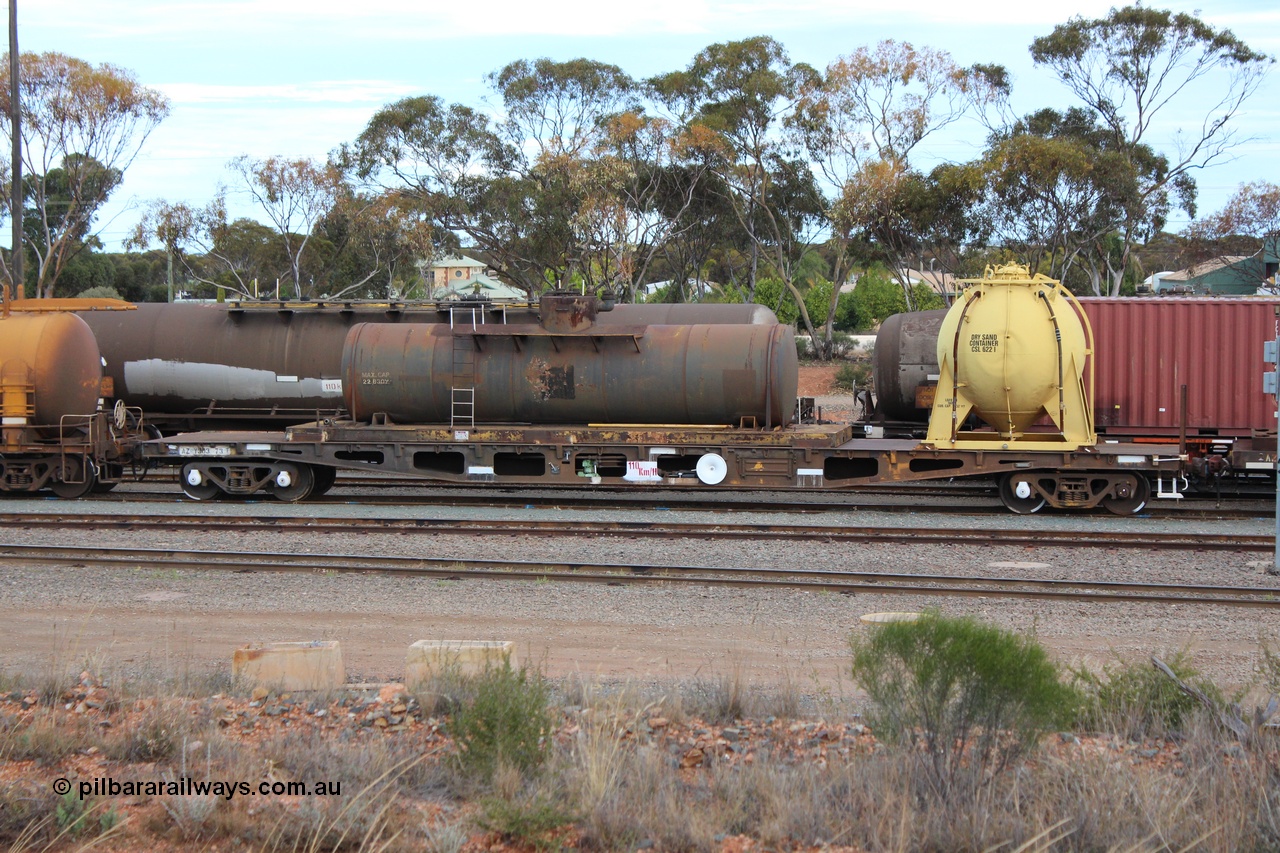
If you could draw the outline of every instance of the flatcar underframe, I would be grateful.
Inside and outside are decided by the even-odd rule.
[[[1014,512],[1029,513],[1044,507],[1083,509],[1101,506],[1117,514],[1137,513],[1147,504],[1152,480],[1160,484],[1160,497],[1177,497],[1178,456],[1157,456],[1152,445],[1106,444],[1079,450],[1047,451],[935,450],[912,440],[857,438],[849,425],[808,425],[772,430],[693,426],[420,426],[324,421],[292,427],[282,432],[202,432],[143,442],[141,455],[152,466],[181,468],[181,483],[188,496],[200,500],[267,492],[290,502],[328,491],[337,470],[383,472],[435,481],[520,486],[630,483],[643,486],[733,489],[851,490],[861,486],[968,477],[996,477],[1004,504]]]

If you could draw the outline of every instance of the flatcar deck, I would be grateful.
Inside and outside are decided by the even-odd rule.
[[[769,430],[700,425],[476,426],[368,424],[345,421],[325,421],[296,426],[282,432],[205,432],[162,439],[143,444],[143,456],[157,465],[183,466],[184,481],[196,485],[207,481],[232,494],[272,489],[272,482],[283,482],[281,497],[298,500],[297,468],[373,470],[445,482],[520,485],[557,484],[625,484],[704,488],[825,490],[946,478],[995,475],[1010,481],[1006,504],[1016,511],[1031,512],[1043,506],[1091,507],[1119,497],[1145,504],[1147,479],[1172,480],[1178,468],[1177,456],[1157,456],[1150,445],[1103,444],[1078,450],[937,450],[910,439],[857,438],[851,424],[805,425]]]

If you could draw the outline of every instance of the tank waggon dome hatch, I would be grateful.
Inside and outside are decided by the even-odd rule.
[[[1097,443],[1091,406],[1092,373],[1086,391],[1085,364],[1092,351],[1092,333],[1080,303],[1056,280],[1030,273],[1026,266],[1011,264],[988,268],[982,278],[961,281],[965,288],[944,319],[938,337],[939,380],[931,413],[926,443],[942,449],[1077,449]],[[970,428],[971,415],[986,423]]]

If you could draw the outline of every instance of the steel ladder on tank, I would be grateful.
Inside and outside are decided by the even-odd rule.
[[[477,314],[479,314],[479,324],[484,322],[483,312],[474,307],[456,307],[450,306],[450,326],[453,333],[451,407],[450,423],[452,428],[473,428],[475,421],[474,375],[475,367],[475,344],[471,336],[457,333],[468,325],[474,331],[477,326]]]

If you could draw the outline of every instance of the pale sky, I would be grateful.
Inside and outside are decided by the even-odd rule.
[[[635,79],[682,68],[708,44],[761,35],[771,35],[786,47],[792,59],[823,68],[839,56],[887,38],[948,51],[963,66],[979,62],[1004,64],[1012,73],[1015,112],[1073,105],[1072,97],[1050,74],[1031,65],[1030,42],[1075,15],[1101,18],[1115,3],[1104,0],[1076,0],[1072,3],[918,0],[910,3],[858,0],[643,0],[634,3],[567,0],[464,2],[453,0],[18,0],[19,46],[23,52],[59,51],[90,62],[121,65],[170,98],[172,114],[153,132],[96,228],[112,251],[133,227],[141,205],[156,198],[202,205],[227,183],[234,214],[256,217],[247,199],[237,200],[235,178],[225,165],[239,155],[319,158],[358,135],[377,108],[405,96],[428,94],[482,108],[489,94],[482,77],[516,59],[582,57],[617,64]],[[1197,173],[1200,215],[1219,209],[1240,183],[1261,179],[1280,182],[1280,67],[1234,121],[1249,141],[1236,149],[1234,161]],[[1272,0],[1199,0],[1193,5],[1153,2],[1146,5],[1196,13],[1212,26],[1228,28],[1256,50],[1280,57],[1280,5]],[[976,125],[956,128],[929,146],[916,165],[969,160],[982,150],[985,133]],[[1170,153],[1179,123],[1196,133],[1206,104],[1190,104],[1179,114],[1170,113],[1154,145]],[[1187,219],[1178,216],[1168,227],[1180,231]]]

